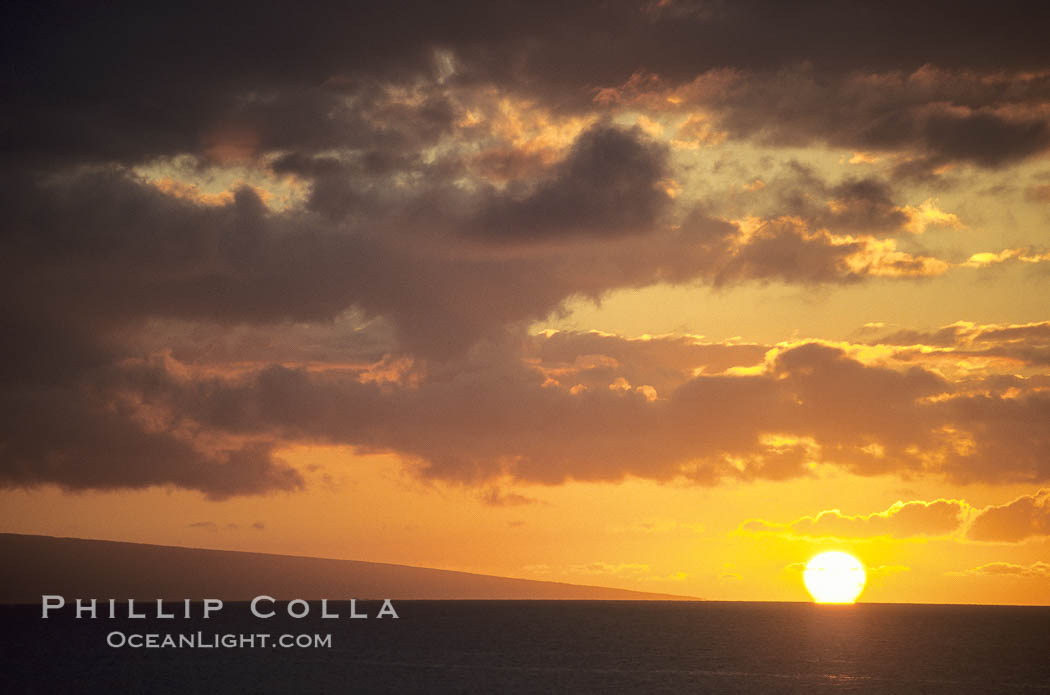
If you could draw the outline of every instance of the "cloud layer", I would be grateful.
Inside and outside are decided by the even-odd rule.
[[[864,515],[847,515],[836,509],[822,511],[813,516],[806,516],[789,523],[779,523],[753,518],[741,524],[740,531],[757,534],[780,534],[803,538],[836,538],[843,539],[889,537],[898,538],[924,537],[953,537],[957,540],[1003,543],[1015,543],[1037,538],[1050,537],[1050,490],[1042,489],[1031,495],[1024,495],[1004,504],[977,508],[964,500],[950,499],[898,501],[885,510]]]
[[[895,331],[868,345],[805,341],[772,345],[706,342],[687,336],[639,340],[583,332],[531,335],[527,328],[581,299],[660,284],[836,286],[919,280],[1007,263],[1040,265],[1050,258],[1040,246],[941,252],[924,246],[925,231],[955,234],[965,221],[932,199],[908,199],[904,184],[956,165],[989,172],[1032,160],[1049,146],[1047,60],[1037,45],[1040,9],[983,8],[980,23],[999,22],[1000,32],[974,31],[975,9],[910,4],[849,13],[836,3],[675,3],[502,4],[334,3],[305,12],[297,6],[224,3],[203,19],[188,5],[157,12],[130,5],[4,8],[4,137],[0,159],[0,317],[7,335],[0,361],[0,483],[88,489],[174,485],[216,497],[299,489],[305,478],[277,455],[290,443],[331,443],[401,454],[422,476],[487,485],[500,477],[551,483],[572,479],[784,479],[830,464],[860,474],[937,475],[960,481],[1047,481],[1050,477],[1049,401],[1040,369],[1048,364],[1045,325],[957,325],[934,332]],[[733,162],[698,163],[682,155],[724,143],[770,149],[803,146],[852,148],[894,165],[868,175],[834,176],[777,153],[764,180],[699,192],[681,187]],[[964,373],[964,359],[988,362],[981,374]],[[1024,375],[995,368],[999,362],[1024,366]]]

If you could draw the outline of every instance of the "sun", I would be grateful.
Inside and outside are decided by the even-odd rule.
[[[866,572],[859,560],[850,554],[838,551],[829,551],[814,556],[808,563],[804,572],[804,584],[817,603],[853,603],[862,591],[866,581]]]

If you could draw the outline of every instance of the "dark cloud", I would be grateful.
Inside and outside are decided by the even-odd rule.
[[[119,171],[69,173],[32,183],[18,178],[3,196],[10,224],[4,234],[3,284],[10,312],[46,331],[48,325],[103,327],[150,319],[218,322],[224,324],[331,321],[351,308],[392,321],[403,349],[429,355],[451,355],[486,337],[498,337],[507,325],[543,318],[575,294],[598,298],[611,289],[700,279],[724,285],[753,279],[811,283],[854,281],[873,274],[927,274],[926,258],[876,256],[867,240],[841,242],[787,222],[771,222],[743,241],[736,226],[695,212],[676,229],[660,222],[667,196],[657,188],[664,155],[633,133],[600,126],[584,131],[552,177],[522,199],[481,193],[473,197],[427,186],[392,201],[385,192],[362,193],[369,216],[335,223],[331,205],[320,215],[308,210],[270,211],[251,188],[241,188],[227,205],[205,205],[175,197]],[[326,160],[282,160],[281,167],[343,175],[343,167]],[[516,248],[478,248],[476,229],[487,239],[516,238]]]
[[[216,151],[236,140],[249,150],[317,152],[378,142],[397,149],[407,139],[430,138],[450,127],[448,102],[436,92],[411,103],[377,105],[382,85],[444,80],[454,85],[495,85],[562,109],[585,110],[597,88],[621,85],[640,70],[659,75],[674,84],[683,84],[710,70],[728,68],[755,74],[725,102],[712,104],[733,111],[728,125],[741,133],[768,129],[781,135],[824,136],[833,143],[894,149],[911,142],[938,155],[992,165],[1013,160],[1046,145],[1045,121],[979,110],[1016,98],[1014,92],[993,83],[980,94],[974,80],[958,88],[952,99],[931,97],[918,104],[953,103],[972,109],[966,114],[942,111],[923,116],[914,99],[870,99],[838,78],[856,73],[914,71],[928,63],[945,70],[991,72],[1045,69],[1047,57],[1040,28],[1048,18],[1045,6],[1032,3],[998,3],[993,7],[945,2],[880,4],[879,9],[831,2],[780,3],[762,0],[728,3],[593,2],[580,4],[495,2],[389,2],[321,3],[306,10],[291,3],[252,4],[243,2],[157,7],[122,2],[87,8],[78,3],[8,4],[3,15],[4,37],[5,151],[27,162],[141,161],[157,156]],[[811,65],[815,79],[793,83],[780,70],[797,65]]]
[[[168,357],[144,361],[120,338],[125,327],[112,333],[123,352],[98,342],[95,359],[73,366],[58,380],[29,379],[4,391],[4,483],[16,485],[55,483],[72,489],[179,485],[217,497],[299,487],[303,479],[271,454],[286,441],[348,444],[362,451],[394,451],[411,461],[421,476],[475,483],[504,478],[553,483],[568,479],[615,480],[631,475],[664,480],[683,475],[708,485],[724,478],[789,478],[808,474],[808,463],[825,462],[862,474],[936,472],[960,481],[1047,480],[1050,449],[1043,426],[1050,414],[1045,395],[1035,383],[1012,382],[998,391],[969,390],[917,365],[901,370],[863,364],[839,348],[816,343],[787,346],[707,345],[685,337],[630,340],[598,334],[561,334],[482,341],[458,357],[414,362],[383,358],[371,343],[333,344],[323,369],[289,368],[272,363],[290,348],[279,341],[271,349],[256,347],[244,354],[255,363],[231,369],[221,363],[242,353],[237,349],[213,353],[175,345],[184,363]],[[1040,327],[983,327],[997,339],[1023,341]],[[240,202],[213,213],[236,222]],[[20,356],[39,343],[40,335],[26,332]],[[714,249],[709,240],[701,243],[704,258]],[[249,339],[255,328],[236,329]]]
[[[967,160],[979,165],[991,167],[1018,160],[1044,150],[1050,145],[1050,126],[1045,119],[1033,118],[1007,118],[991,112],[978,112],[962,115],[956,115],[947,113],[934,115],[923,122],[921,139],[929,149],[949,159]]]
[[[213,498],[301,488],[304,482],[300,474],[272,455],[272,445],[264,442],[247,443],[194,441],[194,432],[181,430],[179,422],[152,422],[140,403],[124,400],[111,393],[92,394],[89,387],[66,387],[7,389],[0,401],[0,411],[4,423],[0,431],[4,443],[0,471],[5,486],[53,484],[72,490],[146,487],[167,485],[200,491]]]
[[[474,157],[471,163],[481,174],[485,178],[491,181],[504,182],[520,179],[533,179],[545,172],[547,164],[547,152],[526,152],[512,147],[499,147],[486,150]]]
[[[959,410],[974,405],[980,397],[950,396],[953,387],[939,377],[916,366],[903,372],[860,364],[836,348],[809,343],[781,351],[767,372],[741,376],[694,376],[655,400],[643,389],[617,378],[603,387],[578,389],[550,385],[542,371],[494,355],[429,375],[425,382],[402,385],[364,382],[347,373],[314,374],[275,366],[242,377],[177,380],[157,365],[127,374],[128,384],[148,384],[155,407],[193,421],[197,427],[226,436],[349,444],[366,451],[394,451],[420,464],[416,471],[424,476],[478,483],[508,475],[517,479],[553,483],[567,479],[618,480],[627,474],[665,480],[682,474],[710,484],[722,478],[783,478],[807,475],[807,462],[827,461],[861,474],[936,470],[961,480],[1048,479],[1043,445],[1022,456],[1002,457],[1002,449],[1021,436],[1029,443],[1039,436],[1040,406],[1021,400],[1019,411],[1004,399],[982,414],[984,420],[959,420]],[[1001,421],[1016,423],[1002,430]]]
[[[377,80],[433,75],[432,56],[436,9],[420,2],[406,13],[376,5],[331,3],[310,13],[287,3],[262,8],[237,1],[202,7],[189,5],[159,9],[123,3],[87,8],[72,2],[37,7],[7,6],[5,13],[5,87],[10,138],[4,140],[9,152],[47,162],[90,161],[136,161],[183,152],[202,152],[234,137],[261,151],[289,148],[313,151],[377,139],[397,141],[400,131],[375,127],[360,110],[347,106],[348,95],[367,99]],[[448,111],[437,100],[416,111],[423,121],[441,128]]]
[[[760,362],[757,346],[707,346],[667,339],[648,344],[579,335],[532,339],[523,329],[578,297],[599,300],[612,290],[664,283],[850,283],[875,276],[933,276],[948,267],[936,259],[897,250],[892,238],[908,222],[887,183],[869,177],[829,183],[801,176],[778,192],[773,210],[753,228],[671,206],[674,172],[668,151],[636,130],[617,128],[617,108],[655,98],[666,108],[709,111],[731,136],[781,145],[814,142],[887,150],[933,165],[958,160],[991,167],[1018,160],[1047,147],[1046,120],[1030,107],[1049,92],[1038,8],[892,5],[869,11],[830,3],[424,3],[335,3],[313,6],[235,3],[157,7],[137,3],[4,5],[0,163],[0,315],[6,338],[0,358],[0,479],[7,485],[57,484],[72,489],[179,485],[215,497],[296,489],[304,480],[273,453],[289,441],[323,441],[402,453],[426,476],[475,481],[505,474],[525,480],[656,478],[788,477],[803,474],[817,441],[826,460],[863,472],[926,470],[935,464],[912,453],[914,447],[944,450],[936,465],[958,479],[989,479],[994,456],[1005,477],[1046,478],[1045,398],[1033,389],[1016,398],[959,394],[931,371],[868,367],[825,345],[797,346],[777,352],[768,372],[734,375],[723,370]],[[196,181],[243,171],[302,191],[303,204],[269,205],[264,185],[242,184],[217,199],[164,187],[156,176],[179,161]],[[949,426],[969,431],[973,448],[947,443]],[[489,101],[504,120],[495,125],[470,111]],[[788,445],[763,444],[770,433],[789,433]],[[878,458],[858,449],[875,442],[886,452]]]
[[[803,219],[808,227],[816,230],[825,229],[837,235],[869,235],[877,237],[893,237],[909,231],[913,212],[898,200],[898,194],[887,181],[874,176],[846,178],[836,182],[828,181],[812,168],[793,159],[772,170],[768,169],[757,178],[758,184],[723,200],[712,201],[712,208],[729,215],[757,215],[765,218],[794,217]]]
[[[344,298],[369,270],[360,266],[367,253],[367,241],[311,225],[309,218],[291,220],[269,215],[255,191],[242,187],[231,205],[207,207],[176,199],[121,174],[79,175],[41,186],[19,200],[8,198],[11,226],[5,235],[4,285],[23,308],[33,307],[44,316],[59,312],[88,319],[119,320],[156,316],[239,322],[330,319],[348,307]]]
[[[904,159],[897,164],[898,174],[929,175],[939,167],[954,162],[966,162],[983,167],[1000,167],[1045,151],[1050,144],[1050,127],[1040,108],[1050,94],[1050,77],[1041,71],[1020,75],[994,71],[948,69],[938,64],[916,65],[911,70],[882,72],[861,69],[841,72],[808,62],[760,71],[725,68],[696,73],[686,80],[669,80],[658,74],[647,76],[636,74],[623,83],[606,85],[598,94],[597,103],[610,107],[627,107],[685,113],[706,112],[711,124],[734,138],[748,138],[767,145],[800,147],[813,144],[894,154]]]
[[[977,394],[945,402],[945,414],[952,427],[971,434],[972,445],[965,438],[956,454],[945,461],[945,470],[955,479],[965,482],[986,479],[989,471],[983,468],[995,462],[1010,461],[1003,469],[1000,481],[1029,482],[1042,482],[1050,470],[1050,430],[1044,426],[1050,419],[1050,394],[1036,388],[1014,398],[1009,394]],[[1026,474],[1017,475],[1021,471],[1030,471]]]
[[[205,423],[238,431],[283,431],[285,435],[354,443],[370,448],[391,449],[424,460],[427,475],[460,479],[484,478],[504,472],[529,480],[616,479],[625,474],[659,478],[674,477],[692,460],[696,477],[790,477],[804,474],[808,460],[834,461],[862,474],[928,468],[941,456],[950,475],[986,480],[1012,476],[1045,479],[1050,473],[1040,458],[1047,448],[1036,447],[1026,455],[1003,459],[999,449],[1022,437],[1029,442],[1038,435],[1039,405],[1021,400],[1016,413],[1005,399],[997,403],[1002,411],[986,412],[984,422],[956,422],[957,408],[973,404],[977,397],[950,399],[947,405],[923,402],[922,398],[952,391],[948,383],[919,367],[902,372],[860,364],[835,349],[810,343],[782,352],[769,373],[752,376],[698,376],[652,401],[637,384],[618,382],[571,393],[568,382],[563,388],[544,387],[545,377],[537,371],[496,361],[458,368],[453,374],[389,394],[371,386],[322,380],[286,370],[269,370],[237,388],[215,382],[179,407],[198,414]],[[966,451],[942,431],[947,424],[973,433],[973,451]],[[1005,419],[1018,423],[1007,432],[994,426]],[[779,444],[762,438],[775,433],[786,436]],[[743,470],[734,469],[731,460],[743,459]],[[817,455],[807,441],[823,449]]]
[[[899,233],[909,220],[909,216],[894,202],[891,188],[883,181],[871,177],[859,179],[849,179],[835,186],[829,191],[831,199],[830,210],[817,219],[817,224],[823,224],[837,231],[881,233]]]
[[[494,240],[505,241],[532,240],[580,235],[591,236],[616,236],[625,234],[650,232],[670,203],[670,197],[660,186],[660,181],[668,176],[666,148],[643,140],[640,131],[626,132],[613,127],[597,126],[589,129],[578,137],[565,160],[559,165],[553,178],[522,197],[504,194],[496,195],[486,202],[477,221],[480,233]]]

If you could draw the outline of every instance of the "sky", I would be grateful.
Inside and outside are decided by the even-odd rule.
[[[1050,603],[1050,68],[1044,3],[644,2],[255,3],[4,6],[0,164],[0,322],[0,531],[366,560],[734,600],[807,600],[800,570],[817,551],[847,550],[868,567],[867,602]]]

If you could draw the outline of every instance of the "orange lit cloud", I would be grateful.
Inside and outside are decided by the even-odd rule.
[[[963,267],[980,268],[1005,263],[1011,261],[1029,264],[1041,263],[1050,261],[1050,252],[1042,252],[1021,248],[1006,249],[996,253],[990,252],[982,252],[971,255],[969,259],[962,264]]]
[[[984,366],[993,372],[998,370],[991,369],[997,361],[1005,363],[1003,371],[1015,376],[1017,366],[1045,367],[1050,361],[1050,322],[1035,322],[1024,324],[979,324],[971,322],[957,322],[933,331],[900,330],[891,332],[872,342],[886,346],[898,346],[897,355],[900,360],[915,361],[969,363],[970,367]]]
[[[1017,542],[1039,536],[1050,536],[1050,489],[1043,489],[1032,495],[1022,496],[1006,504],[986,507],[977,514],[968,530],[968,537],[974,540],[998,542]]]
[[[1025,495],[1005,504],[977,508],[964,500],[950,499],[898,501],[883,511],[858,515],[843,514],[839,509],[827,510],[786,523],[779,523],[761,519],[751,519],[741,524],[739,530],[744,533],[785,535],[800,538],[829,538],[844,539],[889,537],[898,538],[923,537],[953,537],[957,540],[1009,543],[1018,543],[1030,538],[1050,536],[1050,490],[1043,489],[1031,495]]]
[[[535,499],[513,492],[504,491],[497,487],[493,486],[483,491],[480,495],[481,501],[488,505],[499,507],[516,506],[534,504],[538,502]]]
[[[898,369],[864,365],[837,348],[810,342],[778,350],[762,370],[740,376],[705,374],[705,359],[723,360],[737,350],[745,364],[756,357],[751,347],[691,345],[677,341],[614,341],[606,336],[567,336],[584,355],[619,355],[612,359],[568,360],[571,344],[552,336],[560,365],[544,375],[542,340],[539,365],[528,359],[515,365],[501,360],[458,367],[459,376],[451,381],[439,371],[409,383],[366,381],[352,371],[315,372],[273,366],[226,379],[174,377],[164,363],[129,365],[118,383],[133,392],[151,383],[153,408],[167,408],[173,415],[160,422],[193,420],[198,431],[270,441],[325,441],[396,452],[419,463],[417,474],[478,484],[505,476],[524,481],[555,483],[568,479],[617,480],[629,475],[665,480],[680,477],[710,485],[722,479],[780,479],[809,475],[813,464],[826,463],[864,474],[916,471],[966,479],[1047,477],[1041,447],[1016,448],[1017,433],[1038,441],[1045,397],[1037,392],[1007,399],[953,393],[952,384],[918,367]],[[926,519],[948,511],[949,503],[914,503],[863,519],[838,519],[845,526],[904,528],[913,515]],[[645,353],[658,354],[665,347],[672,370],[647,368]],[[833,524],[837,514],[829,513],[813,524],[820,528]],[[595,387],[576,388],[585,379]]]
[[[233,201],[233,193],[229,191],[218,193],[205,193],[195,184],[176,180],[171,178],[161,178],[151,182],[156,188],[168,195],[188,200],[201,205],[214,206],[230,205]]]
[[[1045,578],[1050,577],[1050,562],[1037,561],[1029,565],[1024,565],[999,561],[984,564],[971,569],[955,573],[961,575],[1011,577],[1026,577]]]
[[[754,533],[782,533],[797,537],[816,538],[837,538],[841,539],[887,537],[904,538],[920,536],[948,536],[959,530],[973,509],[969,504],[962,500],[952,500],[938,499],[930,502],[922,501],[896,502],[884,511],[863,515],[846,515],[836,509],[823,511],[812,517],[807,516],[786,524],[781,524],[760,520],[749,520],[741,525],[740,531]]]

